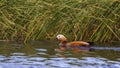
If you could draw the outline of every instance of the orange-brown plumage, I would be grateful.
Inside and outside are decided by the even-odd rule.
[[[77,47],[75,46],[80,46],[89,47],[90,45],[90,43],[82,41],[79,41],[67,42],[67,39],[64,35],[60,34],[56,36],[58,37],[57,38],[60,42],[59,46],[63,48],[67,47],[68,48]]]
[[[71,45],[69,46],[89,46],[89,43],[81,41],[75,41],[67,43]]]

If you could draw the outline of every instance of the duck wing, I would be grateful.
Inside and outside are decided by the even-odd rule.
[[[75,46],[89,46],[89,43],[82,41],[73,41],[75,42],[70,42],[66,44],[70,46],[72,47]]]

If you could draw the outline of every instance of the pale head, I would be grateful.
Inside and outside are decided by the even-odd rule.
[[[58,36],[57,34],[57,39],[61,41],[67,41],[67,39],[64,35],[60,34]]]

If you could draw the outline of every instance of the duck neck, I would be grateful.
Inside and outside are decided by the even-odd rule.
[[[68,42],[66,41],[61,41],[62,44],[66,44]]]
[[[67,41],[61,41],[59,45],[61,47],[66,47]]]

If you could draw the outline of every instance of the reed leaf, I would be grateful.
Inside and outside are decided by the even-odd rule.
[[[105,42],[120,41],[120,22],[119,24],[120,18],[120,1],[118,0],[68,0],[70,1],[66,0],[18,0],[20,1],[12,0],[13,1],[7,0],[1,0],[0,3],[0,28],[1,26],[0,33],[1,31],[0,38],[1,40],[5,40],[22,41],[26,43],[28,41],[32,40],[36,40],[51,39],[51,40],[55,38],[57,34],[63,34],[69,38],[69,40],[79,40],[90,41]]]

